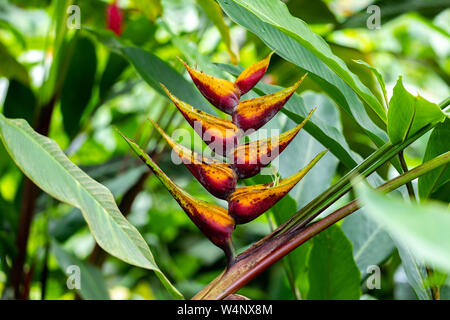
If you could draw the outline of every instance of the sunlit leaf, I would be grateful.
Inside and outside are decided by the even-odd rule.
[[[388,118],[388,132],[391,142],[394,144],[402,142],[407,138],[415,133],[427,125],[431,125],[444,120],[446,116],[439,107],[439,106],[426,100],[420,96],[415,97],[404,88],[401,77],[397,83],[394,89],[393,95],[389,103]]]
[[[126,220],[118,209],[111,192],[105,187],[89,177],[69,160],[54,141],[37,133],[23,120],[9,120],[0,114],[0,137],[7,150],[19,168],[40,188],[55,198],[80,209],[97,243],[107,252],[128,263],[154,271],[169,291],[176,297],[180,297],[179,293],[170,283],[157,266],[148,245],[136,229]]]
[[[298,18],[292,16],[287,7],[283,2],[276,0],[234,0],[232,1],[249,11],[264,22],[276,28],[300,44],[317,57],[329,68],[345,81],[373,110],[383,121],[386,121],[386,116],[384,108],[376,98],[348,68],[342,60],[333,54],[330,48],[323,38],[312,32],[308,25]],[[230,1],[220,0],[221,5],[225,4]]]
[[[444,188],[444,184],[448,183],[450,179],[450,165],[445,165],[434,170],[420,177],[419,176],[418,184],[419,196],[423,199],[430,197],[440,188]],[[439,124],[433,131],[430,136],[425,154],[423,160],[425,162],[450,150],[450,119],[446,119],[443,123]],[[447,192],[446,198],[442,198],[443,201],[449,200]]]
[[[382,226],[395,240],[408,247],[412,255],[424,260],[425,262],[445,271],[450,271],[450,235],[448,231],[450,227],[450,213],[447,207],[440,204],[412,204],[380,194],[363,185],[357,185],[357,191],[366,210],[365,211],[371,218]]]

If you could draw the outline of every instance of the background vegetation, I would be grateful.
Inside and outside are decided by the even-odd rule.
[[[161,272],[148,271],[157,267],[146,254],[140,268],[105,253],[97,246],[80,210],[87,212],[86,203],[69,196],[65,172],[71,164],[59,172],[58,165],[42,157],[33,144],[12,133],[27,125],[0,120],[4,143],[0,143],[0,293],[3,298],[55,299],[170,299],[174,296],[162,274],[187,298],[191,298],[222,272],[225,262],[223,254],[200,233],[162,185],[130,151],[126,143],[112,128],[117,128],[146,148],[168,175],[196,198],[216,202],[184,167],[171,162],[169,149],[146,119],[151,117],[170,134],[177,128],[191,128],[158,87],[161,81],[181,98],[203,110],[218,114],[199,94],[176,57],[180,57],[208,73],[231,79],[242,69],[265,57],[273,49],[277,49],[263,82],[250,96],[275,91],[273,86],[288,87],[307,71],[309,75],[282,112],[264,127],[286,130],[304,118],[313,107],[318,107],[312,119],[315,125],[305,128],[279,158],[278,170],[283,177],[298,171],[325,147],[331,150],[278,205],[255,221],[237,228],[234,237],[236,248],[243,251],[312,200],[387,141],[395,135],[382,119],[400,75],[407,91],[437,104],[448,98],[450,78],[449,1],[375,1],[381,9],[381,29],[368,30],[366,9],[373,1],[339,0],[310,1],[296,0],[285,1],[291,15],[305,21],[314,32],[310,34],[269,6],[263,12],[245,9],[245,1],[213,0],[124,0],[117,3],[122,16],[119,29],[111,23],[111,2],[100,0],[59,1],[41,0],[5,0],[0,3],[0,110],[4,117],[25,119],[36,131],[51,138],[75,165],[111,191],[120,211],[139,232],[148,245]],[[447,255],[436,272],[434,263],[426,263],[389,235],[397,232],[378,226],[381,213],[411,211],[407,203],[362,191],[370,213],[364,215],[363,209],[307,242],[241,289],[239,293],[253,299],[417,299],[450,298],[450,287],[446,278]],[[407,167],[412,168],[449,150],[449,119],[418,139],[403,152]],[[415,180],[412,193],[423,202],[431,198],[445,204],[432,211],[448,212],[450,174],[447,167],[438,178],[429,175],[419,190]],[[9,155],[27,155],[25,170],[40,170],[48,185],[44,193],[31,184]],[[68,290],[66,270],[69,265],[79,265],[82,271],[82,290]],[[399,174],[395,167],[388,162],[369,180],[374,186]],[[366,281],[371,274],[371,264],[381,267],[381,289],[368,289]],[[67,28],[67,21],[74,12],[66,10],[72,4],[79,5],[82,29]],[[357,196],[352,191],[325,212],[332,212]],[[349,71],[329,54],[327,45],[315,42],[314,33],[321,36],[334,54],[348,66]],[[444,228],[437,241],[449,245],[450,239]],[[90,226],[105,227],[109,221],[91,219]],[[14,150],[5,148],[9,137],[15,141]],[[403,187],[395,195],[407,198],[407,189]],[[273,25],[290,23],[293,31]],[[115,247],[125,258],[130,250]],[[406,117],[399,114],[394,122],[401,124]],[[268,177],[256,176],[251,183],[263,181]],[[405,221],[397,217],[398,231]],[[402,135],[401,125],[391,129]],[[192,139],[199,139],[191,129]]]

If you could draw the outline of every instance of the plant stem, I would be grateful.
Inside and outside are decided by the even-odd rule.
[[[432,126],[430,125],[423,128],[400,144],[394,146],[389,143],[387,143],[375,152],[359,165],[353,169],[339,180],[339,181],[309,203],[283,224],[281,232],[284,232],[295,225],[299,226],[303,226],[310,222],[321,213],[349,191],[350,191],[352,187],[350,179],[358,175],[364,177],[368,176],[374,172],[386,162],[393,158],[396,154],[408,146],[435,126],[437,125]]]
[[[332,225],[359,209],[360,205],[356,199],[321,220],[303,227],[294,226],[284,233],[278,233],[277,237],[272,234],[266,237],[238,256],[234,265],[222,274],[203,290],[198,293],[193,299],[222,299],[231,294],[237,291],[274,263],[311,238]],[[450,152],[447,152],[387,182],[377,189],[385,193],[390,192],[422,175],[450,162]]]
[[[450,97],[448,97],[440,103],[439,106],[441,109],[445,109],[446,107],[450,105]]]
[[[413,186],[412,185],[409,181],[407,184],[406,182],[406,186],[408,193],[409,197],[411,200],[412,201],[416,201],[416,198]],[[404,173],[408,172],[408,168],[404,157],[404,153],[403,150],[399,152],[399,159]]]

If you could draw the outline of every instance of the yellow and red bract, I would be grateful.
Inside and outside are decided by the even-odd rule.
[[[201,111],[180,100],[169,91],[165,86],[161,84],[163,88],[168,96],[201,138],[213,151],[221,155],[225,155],[230,151],[234,149],[238,143],[240,132],[239,128],[229,120],[216,117]]]
[[[153,125],[163,137],[198,181],[214,196],[221,199],[226,199],[228,195],[234,191],[237,183],[237,176],[236,174],[229,164],[219,161],[215,159],[203,156],[179,144],[166,134],[163,129],[158,126],[153,120],[149,119]]]
[[[261,185],[241,187],[229,196],[228,201],[229,204],[228,209],[229,213],[235,220],[236,224],[243,224],[253,220],[268,210],[287,194],[326,153],[328,151],[323,151],[314,158],[307,166],[297,173],[286,179],[282,179],[278,185],[271,183]]]
[[[212,76],[196,70],[197,69],[192,68],[185,62],[182,59],[178,58],[184,65],[196,86],[205,98],[213,105],[227,114],[231,114],[233,111],[235,106],[239,103],[240,97],[240,91],[234,83],[230,81]]]
[[[188,216],[194,223],[208,238],[214,244],[225,251],[227,257],[232,258],[233,250],[231,246],[231,235],[235,227],[234,219],[228,215],[227,210],[219,206],[197,199],[196,199],[176,185],[159,167],[144,150],[143,150],[134,142],[122,134],[121,134],[133,150],[141,159],[154,173],[164,185]]]
[[[257,130],[273,118],[282,108],[300,85],[306,76],[306,73],[300,80],[290,87],[274,93],[256,98],[242,101],[235,108],[232,115],[233,123],[237,125],[241,129],[245,131],[250,129]]]
[[[272,51],[267,57],[260,61],[250,66],[243,71],[238,77],[235,81],[235,85],[240,89],[240,95],[243,95],[252,89],[261,79],[264,75],[267,69],[270,62],[271,57],[275,51]]]
[[[234,150],[231,156],[233,161],[232,166],[240,179],[252,177],[260,172],[262,168],[266,166],[278,156],[289,144],[295,137],[311,116],[315,110],[314,108],[302,122],[292,129],[278,136],[267,138],[269,139],[254,141],[240,145]]]

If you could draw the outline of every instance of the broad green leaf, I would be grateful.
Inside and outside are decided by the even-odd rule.
[[[128,65],[127,61],[120,55],[113,52],[112,51],[109,55],[107,63],[102,75],[99,86],[100,90],[99,94],[101,99],[105,99],[109,91],[116,82]]]
[[[419,96],[415,97],[412,95],[404,88],[401,77],[394,88],[393,95],[389,103],[388,118],[388,126],[387,130],[390,139],[393,144],[401,143],[407,138],[415,133],[427,125],[436,123],[444,120],[446,116],[439,107],[439,106],[426,100]]]
[[[26,41],[23,34],[4,16],[8,14],[5,12],[1,13],[0,14],[0,28],[4,29],[8,29],[15,38],[24,50],[25,49],[27,45],[26,46]],[[1,11],[5,8],[0,8]]]
[[[213,114],[215,113],[210,104],[203,97],[199,91],[194,88],[194,85],[187,80],[172,67],[164,61],[153,54],[140,48],[132,47],[122,47],[121,51],[125,57],[129,60],[136,70],[149,85],[157,91],[165,96],[165,94],[160,85],[160,83],[164,84],[172,93],[180,99],[203,111]]]
[[[300,19],[292,16],[287,7],[282,1],[276,0],[232,0],[236,3],[252,13],[264,22],[276,28],[296,41],[317,57],[330,69],[345,81],[373,110],[382,120],[386,122],[386,114],[384,108],[376,98],[348,68],[342,60],[334,55],[327,43],[319,36],[311,31],[308,25]],[[224,0],[219,0],[221,4],[228,2]]]
[[[197,0],[197,2],[202,8],[205,12],[208,17],[218,30],[227,48],[228,53],[230,57],[231,64],[237,64],[238,58],[234,52],[233,52],[231,39],[230,35],[230,31],[224,20],[223,14],[221,9],[217,2],[213,0]]]
[[[304,120],[312,107],[318,107],[317,114],[313,114],[310,120],[305,124],[304,129],[306,131],[332,153],[348,168],[354,168],[361,159],[351,151],[346,141],[339,128],[332,124],[337,123],[336,117],[331,121],[327,118],[322,119],[318,114],[324,115],[328,112],[327,117],[336,115],[337,110],[331,110],[329,100],[320,98],[320,101],[310,101],[316,103],[313,105],[306,105],[304,97],[294,94],[281,110],[281,111],[293,121],[298,124]],[[273,93],[284,89],[280,87],[261,82],[256,85],[256,89],[263,95]],[[243,68],[222,64],[218,64],[218,66],[236,76],[243,70]],[[327,104],[326,111],[322,112],[321,109],[325,106],[321,104]]]
[[[380,86],[383,95],[384,101],[385,99],[386,106],[388,106],[387,92],[385,82],[383,77],[379,71],[374,67],[370,65],[366,62],[361,60],[354,60],[355,62],[356,63],[364,66],[371,70],[375,76]]]
[[[49,225],[49,229],[50,233],[57,241],[62,243],[68,239],[85,225],[83,217],[79,209],[74,208],[62,217],[50,220]],[[116,177],[107,180],[103,182],[103,185],[108,188],[116,199],[122,197],[125,192],[131,188],[140,177],[143,172],[147,170],[145,166],[139,166],[135,168],[130,169]]]
[[[425,162],[450,150],[450,119],[446,119],[443,123],[439,124],[433,131],[430,136],[423,160]],[[418,178],[418,189],[420,198],[425,199],[431,197],[433,193],[443,186],[445,184],[449,182],[450,178],[450,166],[447,164],[428,173]],[[444,201],[449,200],[447,192],[446,199],[440,199]]]
[[[170,65],[152,53],[141,48],[126,46],[111,32],[99,32],[94,30],[86,29],[94,35],[113,52],[122,54],[133,66],[141,77],[154,89],[165,97],[166,96],[160,84],[164,84],[172,93],[180,99],[203,111],[207,112],[214,115],[217,114],[212,107],[196,88],[193,83],[187,80]]]
[[[111,192],[105,187],[89,177],[69,160],[54,141],[37,133],[23,120],[10,120],[0,114],[0,137],[8,152],[22,172],[44,191],[57,199],[81,210],[93,236],[99,245],[108,253],[130,264],[155,271],[156,274],[169,291],[177,298],[181,297],[177,290],[173,287],[157,266],[148,245],[136,229],[126,220],[118,209]]]
[[[403,14],[415,11],[427,16],[432,17],[440,13],[449,6],[448,0],[398,0],[394,1],[388,0],[382,0],[375,3],[380,9],[382,22],[383,24]],[[346,28],[354,28],[361,27],[366,28],[367,20],[370,15],[365,6],[364,9],[360,12],[352,16],[338,26],[339,29]]]
[[[334,72],[321,60],[301,42],[298,41],[294,38],[260,19],[254,14],[244,8],[233,1],[217,0],[230,18],[250,31],[255,34],[281,57],[286,60],[298,66],[309,73],[308,77],[315,81],[325,92],[351,116],[355,119],[356,123],[361,126],[376,145],[381,147],[388,139],[386,133],[374,124],[367,114],[363,104],[356,94],[349,85]]]
[[[5,98],[3,113],[6,117],[13,118],[21,118],[26,120],[29,124],[33,125],[34,118],[35,114],[37,101],[35,96],[32,90],[26,85],[16,80],[10,80],[7,94]]]
[[[297,202],[297,210],[302,208],[317,196],[323,192],[330,186],[338,165],[338,159],[332,154],[326,154],[289,193],[289,195]],[[300,132],[292,142],[288,145],[279,158],[279,171],[283,177],[287,177],[297,172],[308,164],[314,156],[324,150],[323,146],[307,132]],[[318,107],[312,116],[326,123],[339,125],[339,115],[333,102],[328,99],[325,95],[314,93],[309,91],[303,93],[300,97],[308,108]],[[296,125],[296,121],[288,120],[281,132],[291,129]],[[339,132],[340,128],[336,128]]]
[[[78,291],[84,300],[110,300],[110,298],[105,279],[99,269],[91,265],[87,264],[68,252],[55,241],[53,241],[51,245],[52,252],[55,256],[61,269],[66,275],[68,277],[72,276],[72,277],[76,276],[75,272],[79,272],[80,289]]]
[[[352,245],[339,226],[334,225],[320,233],[313,238],[313,247],[310,254],[308,268],[309,266],[309,289],[307,298],[310,300],[359,300],[361,294],[360,289],[360,272],[354,261],[352,251]]]
[[[9,79],[14,79],[19,81],[25,84],[29,84],[29,78],[28,73],[25,67],[21,64],[13,57],[5,46],[0,42],[0,76]]]
[[[423,260],[417,257],[413,253],[413,249],[406,244],[401,243],[394,240],[400,256],[402,263],[403,268],[408,280],[408,282],[411,286],[416,294],[417,298],[421,300],[432,300],[431,290],[425,286],[427,279],[427,271],[425,266]]]
[[[336,18],[326,3],[328,1],[318,0],[314,1],[304,0],[288,0],[286,3],[288,7],[290,12],[293,16],[297,17],[310,24],[314,24],[337,23]]]
[[[372,221],[364,213],[362,208],[360,211],[351,215],[345,219],[341,226],[347,237],[353,244],[353,253],[355,261],[362,275],[362,280],[368,276],[368,267],[374,265],[379,265],[391,255],[395,247],[395,246],[392,240],[382,227]]]
[[[380,194],[363,185],[357,185],[356,188],[366,212],[372,219],[383,227],[391,236],[395,241],[408,246],[412,254],[416,257],[444,271],[450,271],[450,235],[448,231],[450,227],[450,213],[448,208],[440,204],[412,204]]]
[[[83,114],[89,103],[93,88],[96,73],[97,63],[97,58],[94,44],[89,38],[85,37],[75,37],[74,53],[70,62],[67,74],[61,92],[61,110],[63,117],[64,128],[68,135],[72,138],[78,133],[80,125],[80,121]]]
[[[86,225],[82,214],[79,209],[74,208],[61,217],[53,219],[49,221],[49,233],[57,242],[63,243],[76,233],[78,231]]]
[[[302,297],[306,296],[308,289],[308,259],[312,246],[312,242],[306,242],[294,250],[286,256],[286,267],[291,272],[295,278],[296,285],[300,292]],[[271,209],[276,221],[277,225],[280,225],[292,216],[297,210],[297,202],[289,195],[287,195],[273,207]]]

